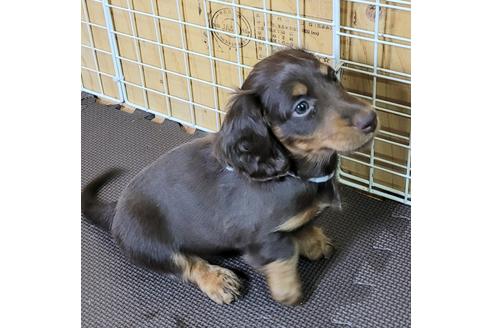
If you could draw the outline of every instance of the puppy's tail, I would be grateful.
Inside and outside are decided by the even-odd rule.
[[[81,197],[82,212],[88,220],[108,231],[111,229],[112,222],[115,212],[116,202],[104,203],[97,198],[98,191],[110,180],[124,172],[120,169],[111,169],[95,179],[91,182],[83,189]]]

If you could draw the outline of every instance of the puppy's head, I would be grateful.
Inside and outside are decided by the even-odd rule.
[[[289,169],[289,156],[305,158],[314,161],[329,159],[334,152],[348,153],[358,150],[370,142],[374,136],[377,125],[377,115],[370,105],[348,94],[337,79],[333,69],[317,60],[313,55],[298,49],[289,49],[278,52],[256,64],[239,92],[232,98],[229,111],[217,139],[216,150],[218,157],[234,168],[254,178],[263,179],[285,174]]]

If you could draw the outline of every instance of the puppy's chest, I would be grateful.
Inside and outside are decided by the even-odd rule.
[[[290,201],[299,201],[300,199],[304,199],[304,205],[298,209],[293,211],[287,215],[283,215],[283,220],[276,226],[275,231],[282,231],[286,232],[295,230],[308,223],[327,207],[331,207],[340,208],[340,198],[335,184],[331,181],[325,184],[319,185],[314,189],[312,187],[303,193],[297,194],[295,198]]]
[[[317,216],[322,210],[328,206],[328,204],[324,203],[317,199],[308,206],[299,211],[293,215],[287,217],[285,221],[276,227],[275,231],[281,231],[286,232],[295,230],[301,227],[309,222]]]

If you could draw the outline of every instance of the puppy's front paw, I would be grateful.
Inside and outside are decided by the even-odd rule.
[[[240,288],[241,284],[239,279],[233,271],[214,265],[209,265],[207,273],[202,276],[198,283],[199,288],[216,303],[221,304],[229,304],[238,298],[240,294]]]
[[[299,246],[300,250],[300,254],[310,260],[318,260],[322,258],[331,258],[335,250],[333,243],[330,238],[326,236],[321,228],[317,227],[312,227],[307,231],[301,234],[297,239]]]
[[[300,283],[294,283],[289,286],[283,286],[283,288],[271,288],[271,294],[273,299],[278,302],[287,305],[296,305],[301,301],[302,297],[302,289]]]
[[[294,305],[300,302],[302,298],[302,288],[297,269],[298,257],[296,253],[292,258],[285,260],[278,260],[268,264],[263,267],[263,271],[266,275],[267,280],[270,290],[273,299],[280,303],[288,305]]]

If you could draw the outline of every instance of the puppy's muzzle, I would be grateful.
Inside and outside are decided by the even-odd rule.
[[[361,111],[355,116],[354,121],[354,126],[361,130],[362,132],[367,133],[371,133],[375,131],[377,126],[377,116],[375,111],[371,109],[369,110]]]

